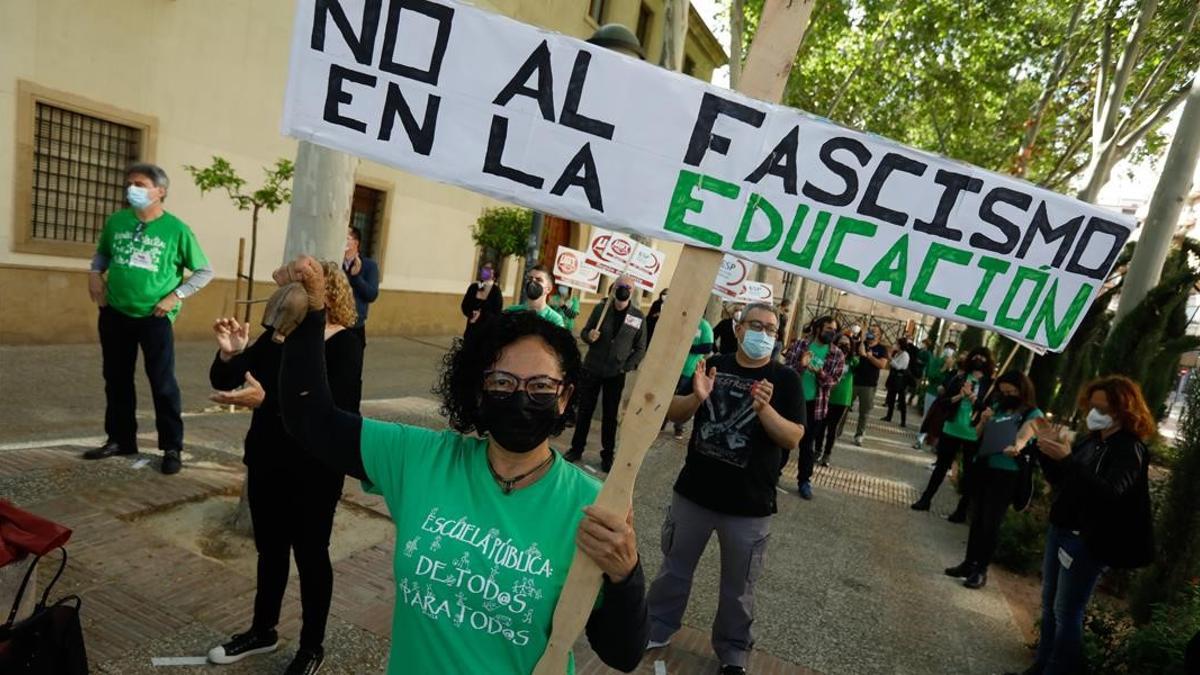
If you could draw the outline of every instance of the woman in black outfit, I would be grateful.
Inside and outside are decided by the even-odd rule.
[[[1025,374],[1018,371],[1011,371],[999,376],[993,405],[984,410],[976,426],[979,443],[975,460],[973,508],[966,553],[963,563],[945,570],[947,576],[965,578],[964,586],[977,590],[986,585],[988,568],[997,546],[1001,525],[1017,490],[1020,468],[1017,458],[1035,437],[1035,421],[1043,416],[1037,407],[1033,383]]]
[[[286,431],[280,413],[279,372],[284,347],[270,328],[248,346],[249,325],[228,317],[213,324],[220,349],[210,368],[210,383],[219,391],[212,400],[254,408],[245,443],[248,497],[258,557],[253,626],[208,652],[211,663],[232,664],[252,655],[274,651],[278,642],[276,630],[290,567],[290,557],[294,554],[300,578],[303,625],[297,654],[286,673],[307,674],[316,672],[324,661],[323,640],[332,596],[333,574],[328,548],[336,507],[342,492],[344,475],[301,451],[301,444]],[[329,308],[323,328],[325,362],[332,395],[338,406],[346,410],[359,411],[364,344],[346,327],[355,325],[356,311],[351,288],[338,263],[322,263],[327,280],[326,304]]]
[[[503,296],[496,282],[494,268],[490,262],[484,264],[481,269],[479,281],[472,282],[464,294],[460,307],[463,315],[468,321],[464,331],[464,338],[471,333],[478,326],[499,316],[503,309]]]
[[[572,397],[583,369],[577,343],[572,334],[529,312],[509,312],[481,326],[471,338],[457,343],[446,356],[437,390],[452,431],[440,431],[368,419],[340,406],[330,393],[320,345],[320,328],[326,314],[321,269],[305,255],[276,273],[275,279],[302,282],[308,295],[308,312],[285,340],[280,378],[282,420],[291,433],[302,440],[303,449],[338,471],[361,479],[386,499],[395,524],[397,545],[393,563],[397,583],[389,672],[532,672],[549,639],[552,616],[576,549],[591,558],[604,574],[600,597],[591,609],[585,630],[590,644],[604,663],[629,673],[639,665],[650,634],[643,579],[631,513],[615,513],[594,504],[600,483],[550,449],[549,438],[561,432],[574,412]],[[489,626],[478,605],[483,586],[462,585],[473,569],[492,573],[510,607],[488,608],[501,616],[502,635],[494,636],[456,625],[452,619],[406,598],[411,590],[404,575],[418,569],[425,555],[450,559],[463,571],[448,582],[459,589],[458,604],[470,604]],[[451,588],[425,588],[430,604],[439,597],[454,598]],[[473,544],[482,537],[495,537],[491,549]],[[450,534],[430,543],[429,528]],[[298,315],[280,318],[280,326],[291,326]],[[512,540],[511,547],[497,549],[495,542]],[[513,571],[524,555],[526,570]],[[496,550],[507,554],[499,566]]]
[[[946,384],[943,395],[951,410],[938,435],[936,464],[922,497],[910,507],[918,511],[929,511],[934,497],[957,456],[961,453],[963,470],[959,486],[961,493],[956,509],[947,519],[955,523],[965,523],[973,489],[973,467],[978,445],[978,436],[975,426],[982,411],[989,405],[995,366],[990,350],[985,347],[977,347],[969,352],[959,367],[959,373]]]
[[[1035,664],[1024,672],[1028,675],[1064,675],[1088,671],[1081,651],[1084,613],[1098,579],[1106,568],[1137,568],[1151,564],[1154,555],[1153,528],[1148,482],[1149,453],[1145,442],[1158,432],[1138,385],[1124,376],[1107,376],[1086,385],[1079,400],[1081,410],[1087,409],[1087,435],[1072,443],[1069,434],[1039,421],[1037,438],[1043,472],[1054,490],[1043,567],[1041,634]]]

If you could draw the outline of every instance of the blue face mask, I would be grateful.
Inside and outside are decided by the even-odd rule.
[[[745,355],[752,360],[759,360],[770,356],[772,352],[776,342],[775,338],[763,331],[746,330],[741,341],[741,348]]]
[[[136,209],[140,210],[148,207],[154,203],[154,199],[152,198],[148,189],[141,187],[132,185],[127,187],[126,194],[127,201]]]

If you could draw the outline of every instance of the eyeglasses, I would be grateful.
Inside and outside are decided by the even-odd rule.
[[[770,336],[776,336],[778,332],[778,325],[769,324],[756,320],[750,320],[742,322],[751,330],[763,332]]]
[[[491,370],[484,373],[483,390],[496,398],[503,399],[507,398],[522,388],[536,405],[549,406],[557,399],[563,384],[562,380],[546,375],[537,375],[527,378],[521,378],[509,372],[498,370]]]

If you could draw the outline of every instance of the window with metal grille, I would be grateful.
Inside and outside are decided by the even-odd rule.
[[[87,243],[96,242],[108,215],[124,207],[124,168],[140,159],[143,130],[38,101],[36,105],[34,124],[31,234],[33,239]]]
[[[379,261],[380,246],[383,234],[384,210],[386,199],[386,192],[362,185],[356,184],[353,196],[350,220],[350,226],[358,230],[362,238],[360,245],[361,254],[365,256]]]

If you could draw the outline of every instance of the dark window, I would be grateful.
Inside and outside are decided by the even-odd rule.
[[[685,55],[683,66],[683,73],[690,76],[695,76],[695,71],[696,65],[693,59]]]
[[[360,185],[356,185],[353,196],[350,223],[351,227],[358,229],[362,236],[360,251],[367,257],[378,260],[377,250],[382,236],[383,209],[386,201],[386,192]]]
[[[607,0],[590,0],[589,13],[591,18],[599,24],[603,24],[607,13],[606,10]]]
[[[124,207],[124,168],[140,159],[141,129],[38,102],[35,114],[33,147],[32,236],[36,239],[91,243],[96,242],[108,215]]]
[[[643,49],[648,51],[649,40],[654,21],[654,14],[652,9],[643,2],[640,8],[636,31],[636,35]]]

